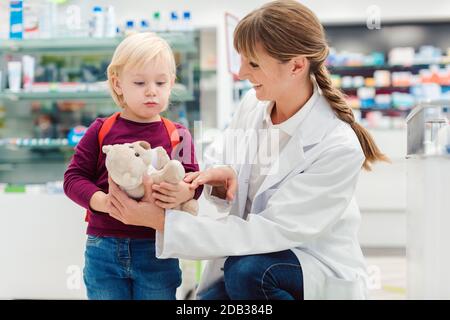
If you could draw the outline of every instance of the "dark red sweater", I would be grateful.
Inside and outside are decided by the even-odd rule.
[[[145,227],[126,225],[105,213],[95,211],[90,209],[89,204],[92,195],[100,190],[108,194],[108,175],[105,163],[105,153],[99,152],[98,137],[99,130],[105,119],[100,117],[93,122],[75,149],[75,153],[64,175],[64,191],[68,197],[81,206],[91,211],[86,234],[92,235],[109,236],[125,238],[155,238],[155,230]],[[161,146],[171,155],[171,145],[167,131],[162,121],[147,123],[139,123],[119,117],[109,132],[104,138],[103,145],[129,143],[140,140],[148,141],[152,148]],[[182,146],[179,159],[187,172],[199,171],[199,167],[196,160],[192,138],[188,130],[180,124],[174,123],[179,133]],[[200,197],[202,190],[199,186],[195,193],[195,200]],[[98,167],[99,153],[101,158]]]

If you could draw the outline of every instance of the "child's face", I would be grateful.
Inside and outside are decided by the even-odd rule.
[[[124,69],[119,77],[113,80],[114,88],[118,94],[122,94],[125,104],[122,116],[127,119],[139,122],[149,122],[159,120],[159,113],[163,111],[168,104],[170,95],[174,82],[174,78],[170,73],[169,64],[162,61],[155,60],[143,66],[142,68]]]

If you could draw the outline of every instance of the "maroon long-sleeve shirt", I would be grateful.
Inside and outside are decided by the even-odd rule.
[[[64,192],[70,199],[91,212],[86,234],[100,236],[108,236],[124,238],[155,238],[155,230],[150,228],[138,226],[126,225],[105,213],[95,211],[88,206],[93,194],[98,191],[108,192],[108,174],[105,164],[105,154],[99,150],[98,135],[105,118],[99,118],[94,121],[76,147],[75,152],[64,175]],[[148,141],[152,148],[162,146],[170,156],[172,151],[170,140],[166,129],[162,121],[147,123],[140,123],[124,119],[119,116],[109,132],[104,138],[103,145],[130,143],[140,140]],[[186,172],[198,171],[199,167],[196,160],[192,138],[188,130],[178,123],[174,123],[180,136],[181,144],[181,150],[176,158],[182,162]],[[199,199],[203,188],[198,187],[193,198]]]

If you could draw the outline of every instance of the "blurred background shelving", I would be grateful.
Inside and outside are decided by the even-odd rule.
[[[1,72],[0,105],[0,151],[0,182],[8,184],[44,184],[50,181],[62,181],[63,175],[76,143],[95,118],[109,115],[118,110],[109,93],[106,82],[106,69],[115,47],[124,38],[120,36],[112,38],[81,38],[8,40],[0,42],[0,65],[5,72]],[[200,119],[199,100],[199,84],[201,75],[199,70],[199,31],[174,31],[158,33],[172,45],[177,65],[177,82],[171,94],[170,106],[165,115],[190,127]],[[33,79],[27,86],[24,81],[19,88],[9,88],[7,73],[9,62],[20,62],[25,65],[24,59],[32,60]]]

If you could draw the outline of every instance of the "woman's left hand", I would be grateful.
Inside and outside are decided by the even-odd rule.
[[[123,192],[111,178],[108,178],[110,200],[108,204],[109,212],[110,216],[128,225],[146,226],[159,231],[164,231],[165,214],[165,210],[157,205],[152,197],[152,180],[146,177],[144,180],[145,193],[143,198],[139,202],[133,199],[129,198],[127,194]]]

